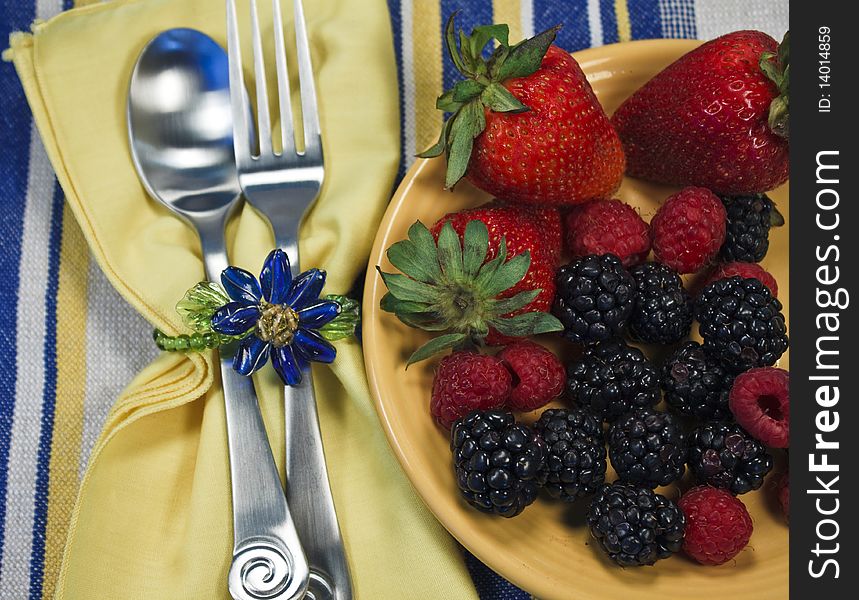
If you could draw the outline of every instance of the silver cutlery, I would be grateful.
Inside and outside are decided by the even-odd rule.
[[[148,194],[186,221],[199,235],[208,280],[219,281],[222,270],[228,266],[224,235],[225,224],[240,202],[240,188],[234,160],[226,52],[206,34],[190,29],[172,29],[159,34],[144,48],[135,66],[130,85],[127,108],[128,128],[133,163]],[[235,600],[296,599],[304,596],[309,576],[309,568],[296,531],[267,438],[252,380],[235,372],[231,364],[231,350],[221,353],[220,366],[226,412],[234,526],[233,558],[228,579],[229,592]]]
[[[251,27],[257,102],[257,123],[250,123],[248,100],[245,94],[235,0],[227,0],[227,36],[235,150],[239,181],[247,200],[271,222],[277,246],[286,252],[294,270],[300,270],[298,235],[302,219],[317,197],[324,178],[324,164],[318,110],[306,27],[301,0],[294,0],[294,20],[303,130],[303,145],[297,141],[292,115],[280,0],[273,0],[274,46],[282,152],[275,152],[260,28],[255,0],[250,1]],[[352,594],[348,565],[330,488],[320,432],[312,379],[308,371],[299,386],[285,387],[286,463],[286,493],[311,570],[308,596],[316,600],[349,600]],[[254,147],[253,139],[258,139],[258,153]]]

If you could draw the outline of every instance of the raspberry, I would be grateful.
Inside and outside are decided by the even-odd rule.
[[[698,271],[715,258],[725,238],[726,230],[726,212],[724,206],[717,196],[705,188],[690,187],[682,190],[667,199],[651,221],[654,254],[657,260],[675,269],[680,273],[693,273]]]
[[[510,395],[512,380],[512,376],[501,360],[495,357],[471,352],[455,352],[441,360],[435,372],[430,406],[431,412],[437,423],[448,430],[457,419],[476,409],[488,410],[502,407]]]
[[[729,406],[736,420],[748,433],[769,446],[779,448],[787,448],[789,444],[789,373],[781,368],[764,367],[750,370],[737,376],[730,391]]]
[[[790,506],[789,472],[785,472],[778,482],[778,497],[786,519],[789,520]]]
[[[618,200],[597,200],[578,206],[566,216],[566,240],[573,257],[580,257],[592,254],[613,254],[619,257],[626,268],[643,262],[651,250],[650,227],[632,207]]]
[[[712,274],[704,283],[701,287],[705,287],[716,280],[738,276],[745,279],[750,278],[758,279],[769,289],[775,299],[778,295],[778,285],[774,277],[757,263],[741,262],[731,262],[729,263],[722,263],[718,265]]]
[[[513,374],[513,384],[507,404],[508,408],[518,411],[531,411],[541,407],[561,395],[564,389],[566,378],[565,367],[554,354],[539,344],[529,341],[520,341],[505,347],[497,356]]]
[[[727,491],[709,486],[699,486],[690,490],[679,499],[678,505],[686,517],[686,525],[683,551],[702,565],[720,565],[735,557],[748,543],[753,530],[752,520],[744,504]]]

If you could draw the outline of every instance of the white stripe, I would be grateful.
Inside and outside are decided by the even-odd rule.
[[[152,339],[152,327],[115,291],[92,257],[89,262],[86,337],[86,375],[82,438],[79,472],[82,479],[92,448],[102,429],[106,417],[115,400],[136,374],[158,354]]]
[[[36,8],[36,18],[41,19],[47,19],[57,14],[62,11],[62,0],[38,0]]]
[[[780,41],[788,27],[789,7],[787,2],[775,2],[771,0],[695,0],[695,16],[698,38],[706,41],[729,32],[744,29],[756,29],[768,33]]]
[[[10,444],[5,522],[5,539],[0,570],[0,599],[26,598],[29,588],[29,568],[32,546],[35,494],[41,418],[45,380],[44,361],[46,288],[48,278],[51,216],[55,181],[53,172],[35,127],[31,126],[28,184],[23,224],[17,314],[17,347],[15,403]]]
[[[534,34],[534,25],[533,0],[521,0],[520,6],[521,22],[521,26],[523,39],[531,38]]]
[[[35,490],[45,376],[44,367],[45,317],[46,293],[49,265],[50,232],[55,184],[54,173],[35,126],[31,124],[27,190],[25,201],[19,271],[20,276],[17,305],[17,345],[15,402],[8,465],[3,554],[0,560],[0,600],[17,600],[28,595],[35,501]],[[48,19],[62,10],[62,0],[36,0],[36,19]]]
[[[590,43],[591,47],[595,47],[603,45],[603,35],[601,19],[600,4],[599,0],[588,0],[587,4],[588,12],[588,21],[590,33]]]
[[[413,37],[413,11],[412,0],[401,0],[400,8],[401,28],[401,45],[403,92],[403,121],[402,128],[404,132],[403,154],[406,169],[413,163],[416,150],[416,141],[415,132],[416,128],[415,113],[415,91]]]

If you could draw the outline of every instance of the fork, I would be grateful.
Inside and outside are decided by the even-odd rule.
[[[282,151],[278,154],[274,149],[262,44],[256,0],[250,0],[252,41],[257,102],[257,124],[249,122],[248,98],[244,92],[241,54],[235,0],[227,0],[227,36],[235,153],[240,185],[247,200],[268,219],[274,232],[276,245],[285,251],[293,268],[300,270],[298,239],[299,227],[307,211],[317,198],[324,179],[324,162],[316,95],[302,1],[294,0],[294,16],[303,131],[303,150],[298,150],[291,109],[282,16],[279,0],[273,0],[274,40]],[[352,596],[350,576],[327,473],[312,378],[307,372],[299,385],[285,388],[286,472],[286,495],[311,571],[307,597],[316,600],[349,600]],[[258,140],[258,155],[252,147],[254,138]]]

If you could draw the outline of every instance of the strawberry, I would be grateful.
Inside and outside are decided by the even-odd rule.
[[[510,317],[532,311],[548,312],[554,299],[556,286],[554,280],[555,270],[559,262],[561,247],[560,214],[552,207],[532,207],[494,201],[475,208],[447,214],[436,222],[431,230],[436,240],[444,224],[450,223],[462,240],[468,223],[475,219],[485,223],[489,232],[489,249],[487,260],[495,258],[502,238],[505,238],[508,253],[514,255],[530,252],[531,262],[526,275],[511,288],[499,294],[499,298],[509,298],[524,291],[540,289],[539,294],[528,304],[504,316]],[[509,343],[515,339],[491,329],[485,341],[488,345],[499,345]]]
[[[620,186],[625,164],[620,140],[576,61],[565,51],[552,44],[558,28],[553,28],[512,46],[508,42],[508,26],[502,25],[476,27],[470,37],[460,32],[461,45],[457,47],[452,15],[446,26],[447,47],[453,62],[465,78],[438,98],[437,108],[454,114],[444,124],[438,143],[418,156],[433,157],[445,153],[447,158],[446,188],[451,188],[464,176],[480,189],[510,201],[538,204],[564,205],[611,197]],[[482,48],[493,38],[500,42],[488,59],[482,57]]]
[[[543,293],[542,288],[552,281],[553,268],[546,274],[553,253],[545,247],[536,244],[538,228],[530,212],[507,207],[482,210],[494,229],[491,236],[486,223],[473,216],[482,209],[477,209],[470,215],[455,214],[437,227],[437,238],[420,220],[410,227],[407,239],[394,243],[387,251],[388,260],[401,273],[387,273],[377,269],[389,290],[379,303],[382,310],[393,313],[406,325],[435,333],[445,332],[432,339],[412,354],[407,364],[411,364],[448,349],[467,350],[488,342],[488,335],[523,337],[562,329],[561,323],[547,311],[551,298],[534,308],[534,301]],[[508,260],[507,232],[515,246],[521,250]],[[532,251],[536,263],[544,266],[531,271]],[[452,220],[462,227],[461,235],[455,230]]]
[[[730,195],[758,193],[773,189],[787,180],[789,172],[788,118],[789,42],[787,34],[781,45],[764,33],[756,31],[737,31],[707,42],[683,56],[659,73],[623,103],[611,119],[623,141],[629,175],[668,184],[706,187],[717,193]]]

